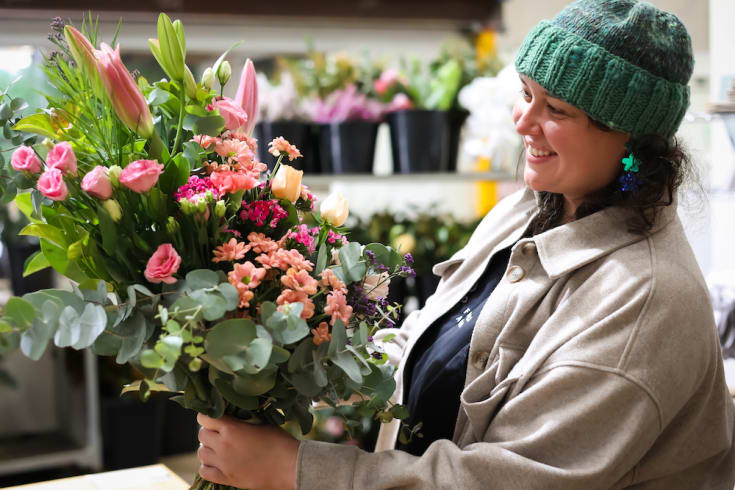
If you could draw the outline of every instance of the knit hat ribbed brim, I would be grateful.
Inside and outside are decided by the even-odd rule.
[[[690,39],[683,25],[675,16],[659,10],[647,3],[633,0],[579,0],[569,6],[551,21],[542,21],[530,31],[517,54],[515,62],[517,71],[528,76],[546,89],[551,95],[585,111],[590,117],[614,129],[637,135],[656,134],[669,138],[675,134],[689,104],[690,91],[687,83],[692,74],[693,61]]]

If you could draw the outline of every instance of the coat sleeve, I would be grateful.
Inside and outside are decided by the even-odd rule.
[[[503,405],[488,427],[473,429],[482,441],[460,448],[448,440],[435,441],[420,458],[398,450],[369,453],[353,447],[309,441],[302,442],[299,450],[297,488],[304,490],[327,488],[354,489],[426,489],[443,488],[515,490],[561,490],[614,488],[626,484],[635,465],[652,445],[661,430],[661,420],[657,403],[639,383],[614,369],[571,364],[557,366],[538,374],[520,394]],[[481,403],[493,403],[492,394]],[[326,463],[330,471],[324,471]]]

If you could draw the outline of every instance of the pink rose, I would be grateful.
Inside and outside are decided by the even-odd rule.
[[[44,196],[56,201],[62,201],[66,199],[68,195],[68,189],[63,179],[63,175],[62,171],[56,168],[48,168],[39,178],[37,184],[37,188]]]
[[[65,174],[75,176],[77,173],[77,159],[69,142],[62,142],[55,145],[49,152],[46,159],[46,163],[49,168],[57,168]]]
[[[219,100],[214,101],[214,105],[224,119],[226,129],[233,131],[238,129],[246,123],[248,119],[248,114],[232,100],[226,97]]]
[[[175,283],[177,279],[172,277],[178,270],[181,263],[181,258],[172,245],[168,243],[161,244],[150,258],[146,266],[144,275],[147,280],[152,283],[158,283],[163,282],[169,284]]]
[[[11,161],[11,165],[16,171],[23,172],[29,172],[34,174],[40,172],[42,168],[42,163],[35,153],[35,152],[30,146],[21,146],[12,154]]]
[[[92,196],[104,200],[109,199],[112,195],[112,186],[108,174],[108,168],[101,166],[96,166],[94,169],[86,174],[81,182],[81,186],[83,190]]]
[[[119,182],[135,192],[142,193],[151,189],[156,183],[160,174],[162,173],[164,166],[153,160],[137,160],[127,165],[122,171],[119,178]]]

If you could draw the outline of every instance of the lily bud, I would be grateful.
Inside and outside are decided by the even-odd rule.
[[[241,77],[235,99],[236,104],[240,106],[244,110],[248,117],[247,122],[244,127],[245,134],[251,135],[255,126],[258,110],[258,93],[256,76],[256,72],[253,64],[251,60],[247,59],[241,75]]]
[[[294,202],[300,197],[301,191],[301,183],[303,172],[288,165],[281,165],[271,182],[271,190],[272,194],[280,199],[285,199]]]
[[[166,14],[160,13],[158,20],[157,27],[159,50],[159,55],[163,59],[165,66],[162,63],[162,66],[172,79],[182,81],[184,77],[185,57],[185,48],[180,41],[179,36],[170,18]],[[183,38],[183,28],[181,28],[181,35]]]
[[[169,217],[167,222],[166,225],[167,232],[172,236],[177,234],[180,230],[180,225],[178,221],[173,217]]]
[[[349,208],[346,200],[345,200],[339,191],[328,196],[321,204],[320,210],[322,218],[326,220],[333,226],[338,227],[344,224],[349,214]]]
[[[212,67],[208,67],[203,73],[201,79],[201,84],[204,89],[209,90],[213,87],[216,77]]]
[[[111,182],[114,187],[119,187],[119,178],[123,170],[120,166],[116,165],[111,165],[108,170],[108,176]]]
[[[122,216],[122,210],[120,205],[117,200],[113,199],[108,199],[104,201],[103,200],[102,204],[104,208],[109,214],[114,222],[119,222]]]
[[[197,86],[193,75],[189,68],[185,64],[184,81],[184,87],[186,95],[191,99],[195,99],[196,97]]]
[[[231,66],[229,62],[225,60],[220,65],[217,72],[217,76],[220,84],[224,86],[228,82],[231,77]]]
[[[95,49],[86,37],[76,29],[69,25],[64,26],[64,36],[69,47],[70,52],[76,63],[82,70],[85,76],[91,81],[97,80],[98,74],[96,57],[94,53]]]
[[[95,52],[98,63],[100,77],[104,83],[110,101],[119,119],[129,128],[144,138],[149,138],[153,133],[154,127],[151,113],[143,94],[120,59],[119,45],[114,50],[108,45],[102,42],[100,50]]]

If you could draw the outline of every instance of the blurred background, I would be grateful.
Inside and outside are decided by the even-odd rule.
[[[122,18],[118,38],[124,63],[153,83],[164,76],[148,49],[147,38],[156,37],[156,15],[162,11],[183,21],[187,38],[187,62],[197,79],[228,48],[233,80],[224,92],[232,97],[246,58],[252,59],[259,74],[260,111],[255,136],[263,143],[281,134],[302,149],[306,183],[318,197],[339,189],[350,201],[352,240],[390,243],[415,256],[417,277],[391,284],[391,299],[405,304],[404,313],[421,306],[437,285],[430,266],[451,256],[464,245],[478,221],[501,198],[519,188],[517,169],[521,147],[509,113],[520,88],[511,62],[527,31],[543,18],[550,18],[568,2],[564,0],[470,0],[440,1],[396,0],[241,2],[210,3],[187,0],[130,0],[123,2],[0,0],[0,92],[27,100],[26,115],[44,107],[45,80],[40,62],[54,51],[52,21],[56,16],[79,27],[90,8],[103,40],[110,42]],[[146,404],[119,395],[121,386],[136,378],[136,373],[90,353],[50,348],[39,363],[17,354],[3,356],[0,348],[0,487],[96,471],[138,466],[163,461],[187,479],[195,472],[196,425],[193,415],[164,399],[152,399]],[[731,0],[653,0],[654,5],[680,16],[692,36],[696,62],[692,83],[692,105],[680,132],[697,164],[704,192],[691,188],[681,199],[680,212],[699,263],[709,281],[725,354],[735,356],[735,254],[735,54],[735,3]],[[25,223],[11,203],[0,203],[1,256],[0,299],[60,283],[49,269],[22,278],[23,262],[38,248],[36,243],[16,234]],[[372,447],[376,424],[343,410],[342,417],[323,412],[309,437]],[[0,105],[0,154],[6,162],[17,144],[8,128],[20,114],[8,104]],[[729,360],[730,382],[735,386],[735,370]]]

